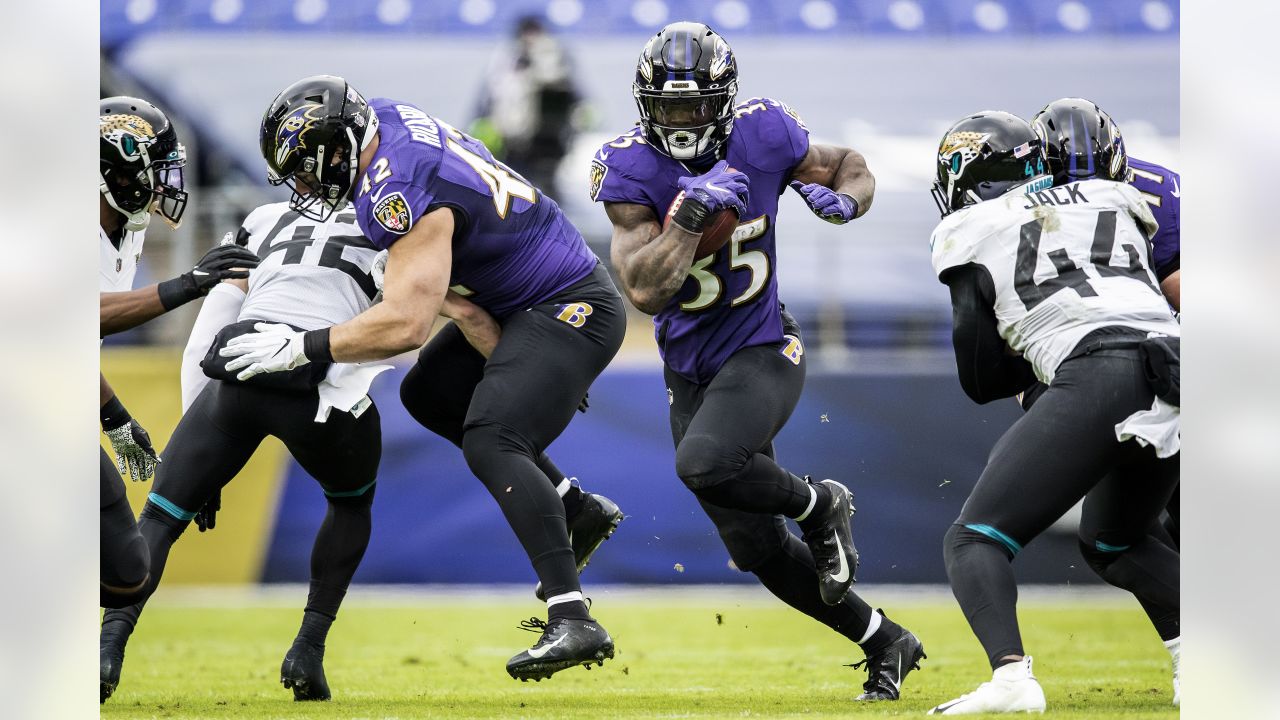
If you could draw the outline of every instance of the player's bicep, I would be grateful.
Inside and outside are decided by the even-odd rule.
[[[383,304],[408,316],[423,315],[419,310],[425,304],[438,306],[442,302],[449,283],[454,222],[452,209],[439,208],[424,215],[397,241],[389,248],[383,290]]]

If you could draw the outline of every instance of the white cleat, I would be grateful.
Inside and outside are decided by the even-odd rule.
[[[1173,690],[1173,705],[1180,707],[1179,665],[1180,655],[1180,637],[1165,643],[1166,647],[1170,652],[1172,660],[1173,680],[1172,678]]]
[[[992,680],[981,684],[975,691],[938,706],[929,711],[929,715],[962,715],[984,713],[1029,712],[1043,713],[1046,706],[1044,693],[1032,672],[1032,658],[1028,656],[1022,660],[1002,666],[994,671]]]

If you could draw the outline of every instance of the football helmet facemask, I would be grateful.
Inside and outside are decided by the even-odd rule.
[[[699,162],[716,156],[732,129],[738,77],[736,60],[727,42],[704,23],[678,22],[666,26],[648,41],[639,59],[633,91],[640,115],[640,124],[647,142],[660,152],[678,160]]]
[[[1080,98],[1063,98],[1050,103],[1032,118],[1032,127],[1043,141],[1048,167],[1058,185],[1091,178],[1126,181],[1128,176],[1127,156],[1119,129],[1110,116],[1093,102]]]
[[[126,230],[135,231],[146,229],[153,208],[173,227],[178,227],[187,206],[188,194],[185,190],[183,172],[187,160],[185,147],[178,141],[176,131],[166,115],[152,103],[135,97],[117,96],[100,100],[100,191],[112,207],[126,216]]]
[[[322,222],[346,207],[352,198],[361,153],[377,135],[378,121],[376,114],[363,96],[339,76],[320,75],[302,79],[282,91],[270,105],[263,117],[260,130],[260,147],[268,166],[268,181],[273,185],[287,185],[292,191],[290,208],[306,217]]]
[[[937,156],[937,173],[932,192],[942,216],[976,203],[995,198],[1017,188],[1030,192],[1050,187],[1053,179],[1048,174],[1041,141],[1025,120],[1004,111],[983,111],[964,118],[950,128],[940,143]]]

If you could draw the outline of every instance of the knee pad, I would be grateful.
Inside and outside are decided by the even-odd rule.
[[[977,543],[988,544],[997,547],[1011,560],[1021,551],[1022,545],[1015,540],[991,525],[974,523],[963,523],[957,522],[950,527],[944,537],[944,557],[952,557],[954,553],[966,545]]]
[[[696,493],[733,479],[740,474],[750,456],[739,449],[730,447],[720,440],[710,435],[687,435],[681,440],[676,453],[676,473],[688,488]]]
[[[484,482],[493,461],[500,455],[506,453],[514,453],[528,456],[534,462],[540,453],[519,433],[505,426],[494,423],[487,423],[473,426],[465,430],[461,445],[464,457],[471,471]]]

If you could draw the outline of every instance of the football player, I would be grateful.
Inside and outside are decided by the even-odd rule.
[[[1047,165],[1056,186],[1096,178],[1128,183],[1138,189],[1160,227],[1150,238],[1149,257],[1163,293],[1175,310],[1180,310],[1180,203],[1179,174],[1164,167],[1128,156],[1120,131],[1110,116],[1093,102],[1079,98],[1063,98],[1050,103],[1032,118],[1032,127],[1044,143]],[[1179,704],[1180,616],[1165,608],[1143,606],[1173,659],[1174,704]],[[1178,549],[1179,527],[1179,492],[1176,486],[1166,510],[1167,517],[1162,528],[1153,527],[1154,536]],[[1092,568],[1105,567],[1109,556],[1100,549],[1094,528],[1082,525],[1080,541],[1082,552]],[[1038,382],[1022,396],[1023,408],[1028,410],[1047,386]]]
[[[861,154],[849,148],[810,143],[806,127],[787,105],[764,97],[736,103],[737,63],[727,41],[704,24],[680,21],[663,28],[643,46],[633,86],[640,125],[601,147],[592,163],[592,199],[603,203],[613,226],[612,258],[628,297],[639,310],[654,316],[657,341],[664,362],[677,473],[715,524],[736,568],[753,574],[778,598],[862,646],[869,674],[860,700],[897,700],[901,682],[925,655],[920,641],[850,591],[858,559],[850,531],[851,492],[835,480],[813,482],[779,465],[771,443],[794,409],[803,388],[806,361],[799,326],[778,302],[774,224],[780,195],[791,186],[820,218],[836,224],[847,224],[870,208],[875,182]],[[712,254],[695,256],[707,219],[725,209],[736,213],[739,223],[727,245]],[[662,220],[680,192],[684,198],[665,228]],[[788,530],[787,517],[798,522],[804,541]]]
[[[934,268],[951,293],[954,315],[953,339],[961,385],[980,404],[1016,394],[1037,378],[1049,385],[1042,398],[999,439],[983,472],[945,540],[944,554],[953,592],[989,658],[994,677],[973,692],[933,708],[931,715],[1044,710],[1046,702],[1020,638],[1015,608],[1017,590],[1010,562],[1026,545],[1084,497],[1082,525],[1097,542],[1089,562],[1107,582],[1130,591],[1147,606],[1178,614],[1179,557],[1176,550],[1148,534],[1177,484],[1179,470],[1178,325],[1160,290],[1143,247],[1156,222],[1138,190],[1124,183],[1092,178],[1054,188],[1040,139],[1027,122],[1006,112],[985,111],[965,118],[950,128],[939,146],[934,194],[944,218],[930,238]]]
[[[225,278],[244,278],[258,259],[242,248],[216,248],[208,252],[192,270],[169,280],[134,290],[132,285],[153,211],[175,227],[180,223],[188,199],[182,183],[186,152],[167,116],[149,101],[131,97],[111,97],[100,101],[100,337],[130,329],[201,296]],[[104,377],[100,375],[101,427],[109,438],[117,459],[114,466],[104,449],[100,456],[100,602],[103,607],[124,607],[138,600],[144,592],[149,578],[149,556],[125,494],[121,472],[137,482],[151,478],[157,459],[148,434],[125,408]]]
[[[205,300],[184,352],[182,376],[184,414],[171,439],[138,524],[153,562],[147,597],[158,587],[170,549],[193,520],[201,532],[214,528],[221,488],[239,472],[265,437],[278,437],[302,467],[319,482],[328,503],[326,517],[318,530],[311,557],[311,586],[300,629],[281,666],[281,680],[297,700],[329,700],[331,695],[323,668],[324,641],[368,543],[371,530],[371,509],[381,449],[379,412],[366,393],[375,375],[389,366],[367,367],[316,362],[291,374],[259,376],[242,382],[225,369],[226,360],[216,353],[228,339],[264,326],[311,329],[343,322],[370,307],[376,296],[375,262],[380,251],[356,229],[354,211],[346,210],[321,223],[306,219],[281,202],[257,208],[247,216],[233,244],[245,247],[262,261],[248,279],[234,279],[218,285]],[[136,605],[104,614],[100,641],[101,685],[104,700],[118,685],[125,647],[143,609],[144,597]],[[474,338],[498,332],[493,319],[468,301],[452,295],[442,308]]]
[[[293,188],[291,207],[305,216],[324,218],[354,202],[357,225],[376,247],[389,249],[383,301],[347,322],[305,332],[274,326],[232,339],[221,352],[232,360],[225,366],[243,378],[291,370],[313,362],[347,362],[385,358],[423,346],[449,288],[491,314],[501,325],[500,340],[474,348],[456,327],[446,327],[427,344],[400,389],[405,406],[418,421],[461,447],[469,466],[495,498],[531,561],[547,604],[548,620],[526,623],[542,634],[535,645],[511,658],[506,669],[513,678],[539,680],[575,665],[600,664],[615,653],[612,638],[588,613],[577,572],[622,517],[615,504],[579,491],[542,452],[570,422],[591,383],[618,351],[626,327],[622,302],[605,269],[555,203],[494,158],[483,144],[408,103],[383,98],[368,102],[340,77],[315,76],[289,86],[271,103],[262,121],[261,144],[272,182]]]

